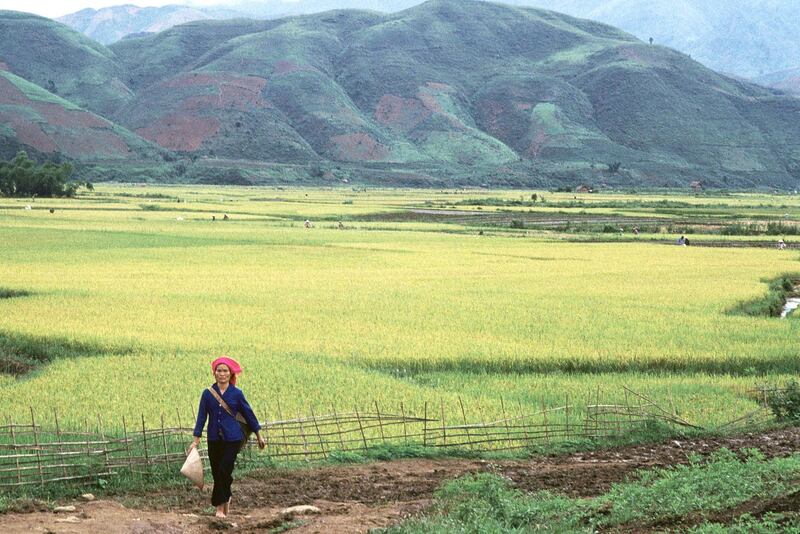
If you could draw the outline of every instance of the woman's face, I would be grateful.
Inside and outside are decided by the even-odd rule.
[[[218,383],[226,383],[230,381],[230,371],[229,367],[225,364],[219,364],[215,369],[215,378]]]

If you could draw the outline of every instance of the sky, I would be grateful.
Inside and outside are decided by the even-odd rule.
[[[9,10],[29,12],[48,17],[53,18],[76,12],[85,8],[92,8],[97,9],[116,5],[131,4],[141,7],[160,6],[172,4],[199,6],[230,4],[237,0],[38,0],[34,2],[30,0],[0,0],[0,10]]]

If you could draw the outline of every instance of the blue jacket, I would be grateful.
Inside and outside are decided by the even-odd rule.
[[[208,441],[241,441],[244,437],[239,422],[235,419],[235,415],[241,412],[253,432],[258,432],[261,427],[252,409],[248,403],[242,391],[233,385],[229,385],[224,394],[220,395],[234,414],[231,416],[206,388],[203,392],[200,400],[197,419],[193,435],[200,438],[207,419],[208,419]],[[219,389],[216,383],[212,386],[219,395]]]

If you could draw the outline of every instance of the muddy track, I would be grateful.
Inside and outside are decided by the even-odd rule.
[[[723,447],[731,449],[758,448],[768,457],[784,456],[800,451],[800,427],[735,437],[682,440],[523,460],[412,459],[356,465],[287,470],[259,470],[235,481],[232,512],[227,522],[220,522],[204,514],[210,494],[188,488],[174,489],[146,495],[131,495],[122,500],[128,507],[110,500],[75,504],[78,508],[73,514],[59,515],[47,512],[13,513],[0,516],[0,532],[134,532],[139,534],[183,532],[205,533],[226,530],[237,532],[263,532],[288,520],[279,513],[284,507],[309,504],[320,508],[321,514],[294,518],[304,523],[290,532],[365,532],[372,528],[394,524],[425,509],[430,503],[434,490],[446,481],[468,473],[491,472],[506,476],[517,488],[527,491],[548,490],[577,497],[589,497],[604,493],[614,484],[636,476],[637,470],[685,463],[691,454],[708,455]],[[796,493],[779,499],[751,502],[711,518],[726,523],[746,512],[759,516],[771,511],[799,511],[800,495]],[[704,518],[684,518],[680,524],[631,525],[619,531],[644,532],[695,524]]]

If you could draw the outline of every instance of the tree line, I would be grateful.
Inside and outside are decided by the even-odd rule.
[[[20,150],[12,160],[0,160],[0,196],[11,197],[73,197],[80,186],[84,186],[91,190],[93,185],[89,182],[83,183],[71,179],[74,169],[70,163],[63,163],[59,165],[49,161],[43,164],[39,164],[35,161],[29,158],[26,152]]]

